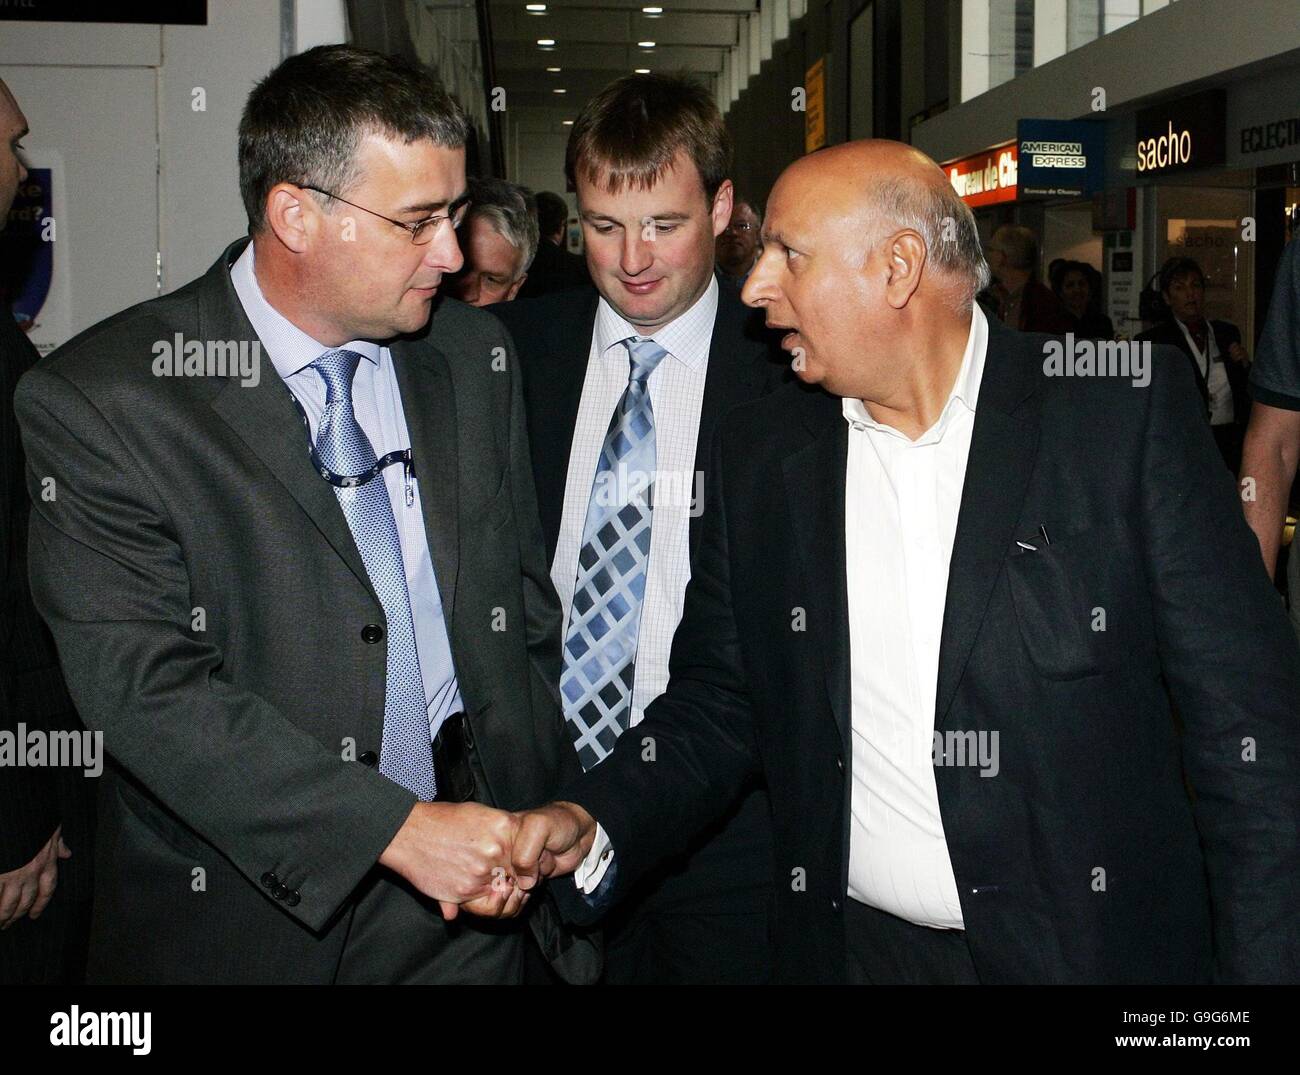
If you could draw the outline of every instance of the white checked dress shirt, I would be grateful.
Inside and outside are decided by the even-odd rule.
[[[667,688],[670,643],[683,613],[685,590],[690,577],[689,523],[696,450],[710,349],[718,302],[718,282],[713,275],[704,294],[683,314],[650,336],[669,353],[649,375],[648,386],[654,413],[657,474],[649,559],[637,644],[629,726],[639,724],[647,706]],[[562,605],[566,629],[572,605],[582,534],[600,453],[613,411],[629,380],[630,358],[622,341],[643,331],[623,319],[601,296],[598,305],[567,473],[565,498],[551,575]],[[591,852],[575,873],[575,883],[587,893],[595,891],[610,861],[604,828],[600,826]]]
[[[1175,318],[1175,322],[1182,332],[1198,368],[1206,380],[1211,425],[1232,424],[1235,415],[1234,400],[1226,366],[1226,357],[1220,355],[1213,327],[1209,319],[1205,319],[1207,347],[1204,353],[1200,351],[1189,328],[1182,320]]]
[[[448,715],[463,709],[456,672],[434,657],[443,649],[436,642],[438,631],[446,638],[447,629],[423,521],[418,477],[412,479],[413,503],[406,504],[404,467],[393,464],[382,471],[397,524],[432,738]],[[242,307],[276,371],[305,410],[310,427],[310,440],[314,443],[325,402],[325,382],[309,364],[330,349],[306,335],[267,302],[256,279],[253,243],[249,243],[231,268],[231,280]],[[411,446],[390,349],[370,341],[352,341],[342,346],[363,356],[353,380],[354,415],[379,456]],[[309,446],[307,430],[300,430],[304,454]]]
[[[694,465],[710,346],[718,301],[718,281],[712,276],[707,290],[684,314],[650,336],[669,353],[649,375],[648,386],[654,413],[657,473],[650,550],[639,630],[629,722],[633,727],[643,719],[646,706],[667,688],[670,644],[682,614],[685,590],[690,577],[688,496],[694,492]],[[599,301],[569,461],[563,510],[551,575],[562,604],[566,627],[572,604],[584,525],[599,457],[611,416],[629,381],[629,353],[621,341],[642,331],[624,320],[602,297]]]
[[[987,346],[987,322],[977,303],[957,380],[935,425],[915,440],[873,419],[860,399],[844,399],[843,414],[850,427],[845,483],[845,539],[850,640],[852,773],[848,894],[853,898],[917,924],[939,928],[963,928],[963,920],[939,807],[932,755],[940,642],[950,561]]]

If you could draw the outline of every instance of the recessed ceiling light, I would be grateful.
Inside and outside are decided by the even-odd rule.
[[[647,74],[651,73],[650,68],[638,68],[634,69],[634,73],[639,74]]]
[[[526,11],[533,13],[538,13],[545,12],[548,6],[544,3],[529,3],[525,5]]]
[[[562,69],[557,66],[546,67],[546,71],[549,73],[560,73]]]
[[[568,91],[564,88],[553,88],[553,92],[557,94],[563,94]]]
[[[571,120],[566,120],[562,121],[562,125],[570,126],[573,125],[574,121],[570,119]]]
[[[637,43],[638,47],[643,48],[654,48],[656,44],[654,41],[641,41]]]
[[[555,39],[543,38],[545,39],[538,39],[537,42],[538,46],[545,47],[555,46]]]
[[[657,15],[662,14],[664,9],[658,6],[649,6],[641,8],[643,13],[649,15]]]

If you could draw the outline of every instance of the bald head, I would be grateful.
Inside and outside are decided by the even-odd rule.
[[[763,252],[741,296],[746,303],[766,309],[768,325],[794,329],[782,339],[801,378],[839,394],[873,401],[914,394],[916,371],[930,360],[905,356],[960,353],[970,328],[974,295],[989,279],[973,217],[936,163],[914,148],[894,141],[868,140],[838,145],[801,158],[786,169],[773,187],[762,232]]]
[[[968,312],[975,295],[988,285],[989,277],[972,212],[954,191],[945,173],[932,159],[912,146],[882,138],[848,142],[809,155],[793,163],[778,180],[778,188],[788,180],[800,198],[807,198],[821,210],[827,206],[848,230],[842,233],[858,257],[857,265],[873,244],[898,231],[909,228],[920,234],[925,243],[928,267],[947,278],[944,283],[958,311]]]
[[[19,143],[27,133],[27,121],[12,94],[4,82],[0,80],[0,231],[3,229],[20,183],[25,180],[27,173],[19,154]]]

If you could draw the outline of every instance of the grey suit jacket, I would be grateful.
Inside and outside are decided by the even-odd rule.
[[[111,966],[116,980],[219,982],[324,982],[338,964],[353,893],[411,810],[416,798],[373,768],[382,737],[386,655],[361,633],[384,616],[335,495],[311,467],[303,424],[267,355],[255,387],[234,376],[156,376],[153,369],[158,341],[256,342],[230,281],[229,267],[247,240],[233,244],[203,277],[174,293],[122,312],[72,340],[21,380],[16,397],[33,502],[29,558],[34,599],[54,633],[71,693],[88,728],[101,729],[113,764],[104,779],[91,966]],[[391,344],[421,490],[424,519],[469,723],[479,799],[506,809],[547,800],[575,765],[554,690],[559,671],[560,609],[549,580],[527,446],[518,368],[509,338],[492,316],[441,297],[424,332]],[[543,901],[529,922],[561,974],[587,981],[598,974],[598,953],[564,933]]]

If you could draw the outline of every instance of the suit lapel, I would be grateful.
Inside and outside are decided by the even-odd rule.
[[[321,478],[310,464],[308,434],[283,382],[267,354],[261,354],[259,383],[245,387],[235,376],[227,379],[209,404],[238,435],[284,487],[373,597],[370,580],[332,486]],[[229,276],[229,266],[242,250],[245,240],[230,246],[208,273],[198,293],[199,327],[197,338],[240,341],[260,342],[240,305]]]
[[[751,332],[749,317],[755,312],[743,305],[728,285],[720,282],[718,307],[711,337],[694,463],[695,470],[706,472],[714,434],[719,421],[733,406],[756,398],[761,393],[763,366],[768,354],[768,347],[762,337]],[[695,557],[701,537],[700,515],[693,515],[689,523],[689,546],[691,558]]]
[[[527,377],[529,424],[540,514],[545,539],[548,565],[553,561],[562,520],[569,462],[590,352],[599,295],[593,287],[582,293],[585,300],[573,319],[563,315],[535,329],[543,335],[541,348],[534,353],[531,346],[516,344],[535,354],[540,361],[533,363],[532,375]],[[556,296],[555,305],[563,311],[562,299]]]
[[[944,722],[984,617],[988,601],[1014,538],[1014,530],[1036,460],[1039,432],[1034,360],[1035,337],[1018,334],[989,318],[988,350],[978,401],[950,566],[941,641],[936,700],[935,728]]]
[[[428,333],[419,341],[399,340],[392,345],[391,350],[411,446],[413,465],[419,486],[425,532],[448,622],[453,620],[459,561],[459,460],[455,396],[447,355],[430,342]]]
[[[782,461],[785,492],[796,545],[802,563],[809,618],[819,633],[829,700],[842,737],[847,738],[850,720],[849,638],[845,546],[845,480],[848,440],[840,399],[818,391],[805,398],[804,420],[796,435],[796,443]]]

